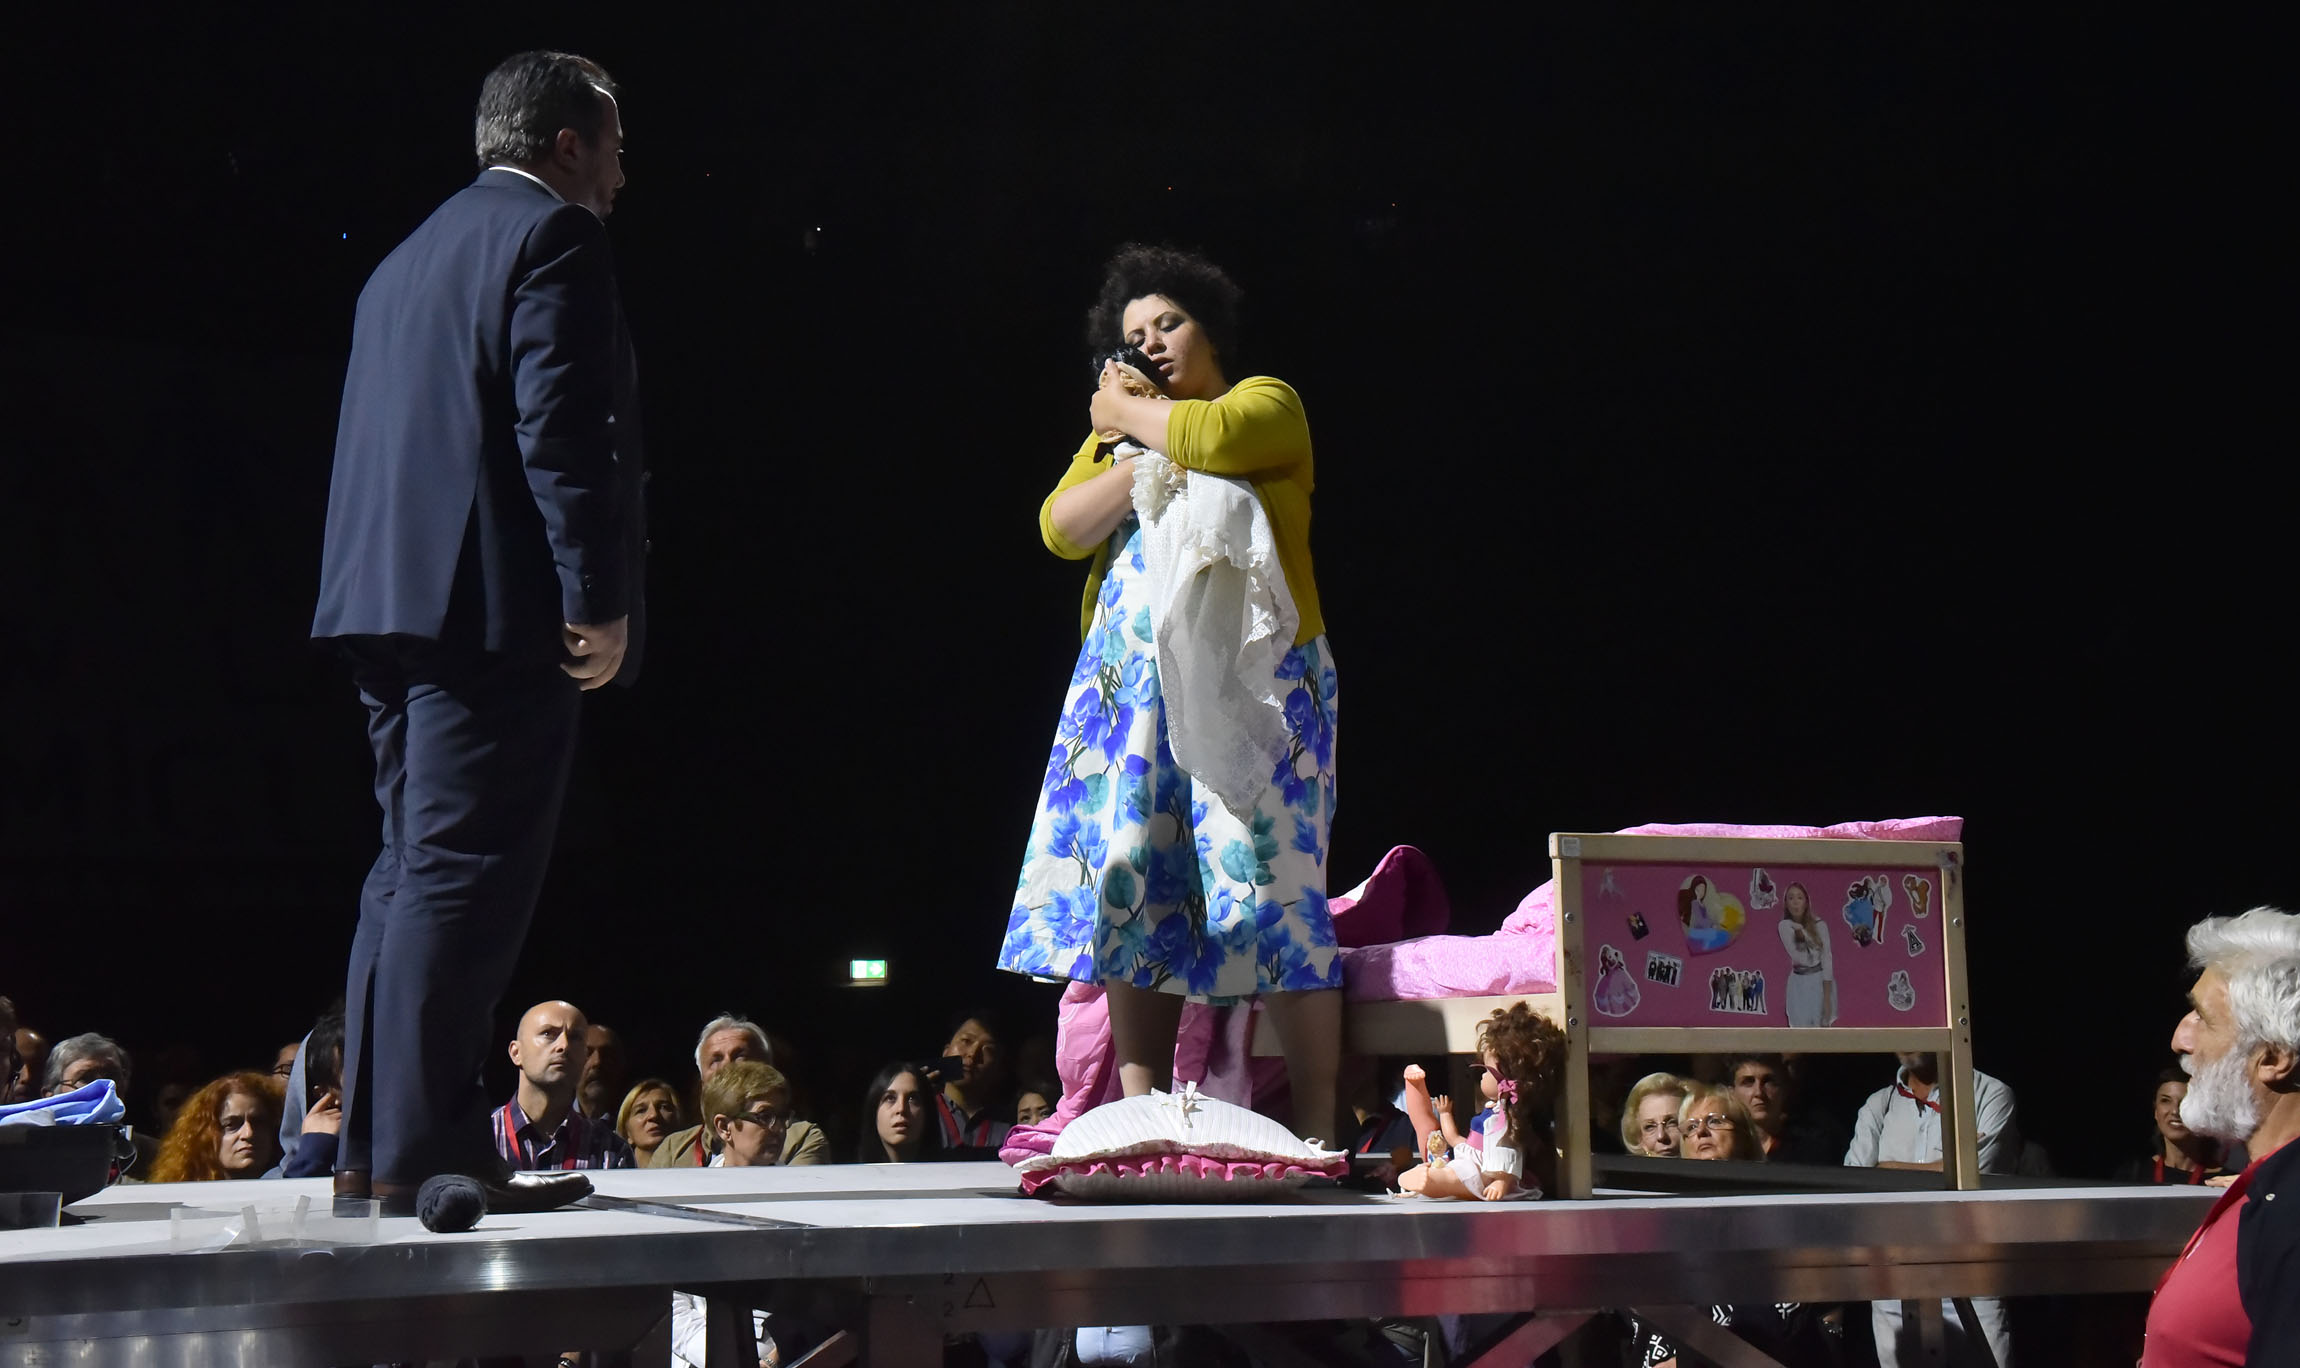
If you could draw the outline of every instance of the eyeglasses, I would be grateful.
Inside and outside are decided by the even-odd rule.
[[[1724,1115],[1713,1113],[1700,1116],[1687,1118],[1683,1124],[1684,1131],[1691,1132],[1702,1130],[1719,1131],[1735,1130],[1735,1123]]]
[[[272,1076],[283,1079],[291,1078],[295,1066],[292,1060],[285,1062],[277,1063],[270,1072]]]
[[[758,1125],[765,1129],[772,1129],[786,1127],[792,1119],[792,1112],[786,1108],[745,1114],[729,1118],[736,1122],[747,1122]]]
[[[1665,1133],[1680,1131],[1680,1125],[1675,1117],[1645,1121],[1640,1128],[1641,1135],[1650,1138]]]

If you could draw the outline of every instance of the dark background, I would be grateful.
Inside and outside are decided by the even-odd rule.
[[[2196,917],[2294,896],[2284,845],[2289,585],[2265,345],[2289,315],[2289,215],[2271,208],[2271,86],[2254,35],[2000,16],[1627,16],[1600,30],[1342,9],[1040,11],[848,7],[731,21],[658,7],[433,15],[224,4],[23,34],[10,66],[0,624],[0,988],[42,1029],[195,1045],[205,1071],[268,1058],[336,994],[374,824],[359,707],[341,668],[305,642],[351,303],[372,265],[470,174],[470,111],[481,76],[505,53],[547,43],[595,56],[623,82],[629,182],[611,224],[640,359],[653,480],[652,638],[644,687],[594,696],[556,864],[508,1009],[564,995],[631,1036],[642,1071],[674,1070],[709,1014],[744,1009],[798,1045],[797,1071],[836,1111],[884,1057],[934,1053],[950,1009],[986,1000],[1022,1032],[1051,1029],[1052,992],[991,969],[1074,633],[1080,571],[1039,546],[1032,516],[1081,434],[1090,383],[1079,326],[1106,253],[1129,237],[1202,247],[1248,288],[1248,337],[1232,373],[1276,373],[1303,393],[1318,446],[1317,571],[1346,693],[1333,887],[1348,887],[1393,843],[1422,845],[1447,877],[1460,931],[1489,931],[1546,872],[1545,834],[1668,820],[1807,822],[1951,812],[1966,815],[1978,1053],[2064,1171],[2102,1172],[2144,1143],[2150,1085],[2181,1007],[2180,930]],[[892,961],[885,992],[836,986],[857,955]]]

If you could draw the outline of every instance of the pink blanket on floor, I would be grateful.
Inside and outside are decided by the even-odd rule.
[[[1364,884],[1329,901],[1344,959],[1345,995],[1352,1000],[1411,1000],[1555,992],[1556,919],[1551,880],[1531,890],[1493,936],[1469,937],[1438,935],[1450,921],[1450,906],[1434,867],[1419,849],[1404,845],[1389,852]],[[1077,1115],[1122,1095],[1113,1058],[1106,1001],[1100,988],[1073,982],[1062,996],[1055,1056],[1063,1094],[1054,1114],[1037,1127],[1015,1127],[1000,1154],[1008,1162],[1051,1151],[1054,1137]],[[1195,1003],[1186,1006],[1176,1047],[1175,1078],[1195,1081],[1206,1094],[1243,1106],[1268,1105],[1283,1087],[1282,1061],[1250,1057],[1253,1004],[1217,1008]],[[1961,839],[1961,817],[1930,817],[1814,826],[1654,823],[1625,829],[1619,834],[1948,841]]]

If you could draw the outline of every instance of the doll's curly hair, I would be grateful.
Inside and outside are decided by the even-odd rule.
[[[1124,340],[1122,322],[1127,303],[1151,295],[1161,295],[1177,304],[1202,326],[1226,375],[1239,375],[1236,359],[1243,291],[1222,268],[1199,254],[1173,247],[1129,242],[1120,246],[1108,261],[1098,295],[1086,318],[1086,341],[1090,352],[1103,353]]]
[[[1478,1026],[1479,1051],[1493,1054],[1497,1081],[1516,1085],[1499,1099],[1511,1144],[1523,1149],[1523,1136],[1547,1135],[1551,1111],[1563,1074],[1568,1039],[1558,1024],[1521,1001],[1495,1011]]]
[[[258,1134],[276,1146],[284,1098],[284,1081],[267,1074],[245,1071],[223,1075],[195,1092],[184,1103],[164,1138],[147,1180],[151,1182],[213,1181],[228,1178],[218,1159],[221,1137],[220,1116],[227,1101],[233,1094],[254,1097],[260,1105],[254,1123]]]

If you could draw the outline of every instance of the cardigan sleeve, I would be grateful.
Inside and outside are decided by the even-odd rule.
[[[1095,555],[1100,546],[1080,546],[1061,535],[1053,520],[1053,504],[1061,494],[1111,469],[1112,463],[1097,458],[1103,443],[1098,435],[1090,432],[1061,478],[1042,503],[1039,515],[1039,524],[1043,542],[1054,554],[1068,560],[1083,560]]]
[[[1216,475],[1267,478],[1310,461],[1311,447],[1306,419],[1299,395],[1283,382],[1269,377],[1251,377],[1238,383],[1218,401],[1177,400],[1168,419],[1166,456],[1178,465]]]

